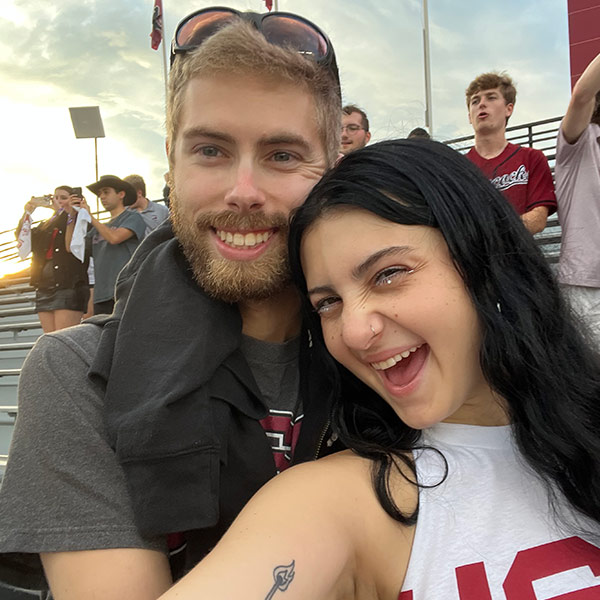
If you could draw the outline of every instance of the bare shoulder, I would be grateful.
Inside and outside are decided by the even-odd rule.
[[[294,466],[284,472],[268,484],[286,489],[300,484],[306,492],[328,495],[332,498],[340,497],[369,503],[374,502],[379,505],[373,485],[373,471],[377,468],[372,460],[359,456],[349,449],[318,460]],[[413,512],[416,505],[417,496],[413,473],[403,462],[397,459],[395,468],[391,469],[389,482],[394,501],[403,512]]]

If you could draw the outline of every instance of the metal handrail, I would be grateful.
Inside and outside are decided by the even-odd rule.
[[[555,132],[556,134],[558,131],[558,125],[563,117],[559,116],[543,120],[507,127],[506,130],[507,134],[516,131],[527,130],[527,137],[530,142],[529,144],[531,148],[535,142],[534,138],[535,134]],[[474,141],[474,134],[470,134],[468,135],[450,139],[443,142],[448,145],[452,145],[466,141]],[[550,123],[557,123],[556,127],[543,132],[533,132],[533,128]],[[517,139],[522,136],[512,136],[507,135],[507,139]]]

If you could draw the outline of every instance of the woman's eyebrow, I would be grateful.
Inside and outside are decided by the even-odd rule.
[[[317,286],[313,288],[307,290],[307,294],[309,295],[318,294],[324,294],[322,293],[329,294],[334,293],[334,291],[332,287],[325,285],[323,286]]]
[[[368,257],[356,267],[352,270],[352,275],[354,279],[360,279],[369,268],[383,257],[394,255],[402,255],[411,252],[415,248],[408,246],[393,246],[384,248],[374,253]]]

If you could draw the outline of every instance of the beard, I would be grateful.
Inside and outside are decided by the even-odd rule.
[[[284,290],[291,282],[288,260],[287,245],[288,217],[282,213],[267,216],[261,212],[243,215],[230,211],[201,213],[193,220],[183,214],[173,189],[171,192],[171,218],[173,229],[193,272],[194,278],[201,288],[211,297],[229,303],[235,303],[246,300],[264,300]],[[254,260],[238,261],[226,259],[218,253],[211,238],[215,233],[215,229],[236,230],[271,230],[277,228],[276,239],[271,238],[270,245],[263,254]]]

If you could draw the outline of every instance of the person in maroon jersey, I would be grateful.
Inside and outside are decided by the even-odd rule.
[[[467,157],[482,170],[496,188],[501,191],[518,213],[527,229],[533,234],[542,231],[545,227],[548,215],[556,211],[556,202],[552,177],[546,157],[541,151],[509,143],[506,138],[506,127],[509,119],[513,112],[516,99],[516,89],[512,80],[506,73],[489,72],[480,75],[471,82],[466,90],[466,96],[469,118],[475,133],[475,143],[473,148],[467,153]]]

